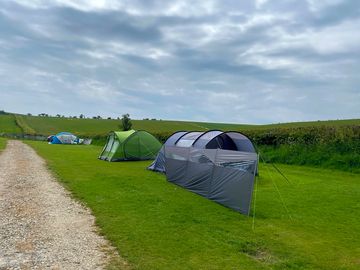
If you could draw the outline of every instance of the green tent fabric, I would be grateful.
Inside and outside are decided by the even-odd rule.
[[[137,160],[145,160],[154,159],[161,147],[161,143],[152,135],[146,131],[142,131],[128,130],[130,131],[110,132],[107,142],[100,155],[99,159],[103,160],[112,161]]]

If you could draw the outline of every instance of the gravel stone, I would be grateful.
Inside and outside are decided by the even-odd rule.
[[[68,269],[104,269],[113,256],[118,256],[116,252],[104,238],[97,233],[97,229],[94,224],[95,220],[90,211],[78,202],[71,198],[70,194],[58,183],[47,169],[44,160],[38,156],[32,148],[20,141],[10,140],[0,156],[0,269]]]

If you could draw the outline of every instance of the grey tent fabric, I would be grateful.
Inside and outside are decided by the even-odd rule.
[[[165,173],[168,181],[183,187],[193,192],[226,206],[239,212],[248,215],[250,212],[251,201],[255,177],[257,169],[258,156],[250,140],[240,133],[232,132],[227,133],[215,130],[206,132],[181,132],[173,134],[165,143],[159,152],[157,158],[148,168],[148,169]]]
[[[251,142],[247,137],[240,133],[236,132],[225,132],[218,130],[210,130],[205,132],[191,131],[192,132],[180,131],[175,133],[170,136],[164,144],[164,145],[169,146],[186,147],[191,147],[201,149],[220,149],[238,151],[242,151],[255,153],[256,152]],[[165,172],[164,146],[159,151],[157,156],[153,162],[147,169],[160,172]]]
[[[147,169],[163,173],[165,173],[165,157],[164,146],[162,146],[162,147],[159,151],[155,159],[152,163]]]
[[[226,132],[225,134],[230,137],[235,144],[237,148],[238,151],[252,152],[254,153],[256,152],[254,147],[250,140],[247,137],[240,133],[236,132]]]
[[[240,152],[218,149],[200,149],[171,146],[164,146],[165,154],[166,174],[168,181],[183,187],[189,190],[244,214],[249,215],[255,174],[257,163],[257,154],[254,153]],[[228,166],[233,163],[242,164],[241,166]]]
[[[164,146],[159,150],[159,151],[156,158],[148,168],[150,170],[156,171],[158,172],[165,173],[165,157]],[[169,137],[166,141],[164,145],[173,145],[183,136],[190,132],[184,131],[178,131],[180,132],[176,132]]]
[[[190,132],[184,131],[180,131],[178,132],[177,132],[173,134],[169,137],[165,143],[167,145],[175,145],[176,142],[183,136],[188,133]]]
[[[223,132],[216,130],[213,130],[206,132],[194,142],[193,146],[196,148],[206,148],[206,145],[212,140],[219,135],[223,133]]]
[[[235,168],[214,166],[211,185],[211,190],[208,196],[209,199],[217,202],[235,210],[244,214],[248,215],[250,211],[251,201],[253,186],[253,178],[251,173],[246,172],[239,170]]]
[[[196,132],[190,132],[185,134],[178,139],[175,144],[180,147],[187,147],[192,146],[192,145],[196,139],[203,135],[203,132],[198,132],[194,131]]]

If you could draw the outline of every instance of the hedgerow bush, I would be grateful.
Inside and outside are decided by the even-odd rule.
[[[360,125],[353,125],[351,126],[341,126],[333,127],[325,126],[313,127],[291,128],[281,128],[265,130],[246,130],[242,132],[246,135],[257,145],[269,145],[276,146],[281,145],[304,144],[309,145],[329,143],[331,142],[338,143],[347,142],[360,139]]]
[[[335,169],[339,169],[354,172],[360,172],[360,126],[356,125],[345,126],[329,127],[324,126],[300,128],[290,128],[286,129],[282,128],[267,130],[248,130],[244,132],[254,143],[261,155],[268,161],[280,163],[302,165],[308,165]]]
[[[270,162],[300,165],[305,165],[344,170],[357,173],[360,172],[360,125],[348,125],[346,126],[323,126],[295,128],[282,128],[255,130],[248,130],[240,131],[251,139],[260,154],[266,161]],[[164,143],[174,132],[158,132],[153,134],[160,142]],[[93,144],[98,145],[105,145],[106,141],[106,136],[101,135],[93,137]]]

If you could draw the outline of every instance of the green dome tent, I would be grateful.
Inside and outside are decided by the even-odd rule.
[[[112,161],[137,160],[145,160],[154,159],[161,147],[161,143],[152,135],[145,131],[140,131],[131,130],[127,131],[115,132],[110,132],[107,142],[100,155],[99,159],[103,160]]]

